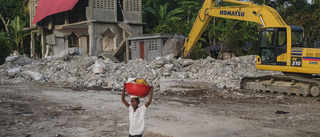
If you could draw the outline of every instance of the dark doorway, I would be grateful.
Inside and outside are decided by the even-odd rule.
[[[117,0],[117,21],[123,21],[123,0]]]

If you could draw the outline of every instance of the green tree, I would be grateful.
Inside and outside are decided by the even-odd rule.
[[[172,9],[177,8],[178,2],[179,4],[179,0],[142,0],[143,7],[153,7],[166,4],[169,4],[169,9]]]
[[[202,5],[199,2],[195,1],[181,1],[183,2],[179,2],[179,4],[180,8],[184,10],[182,14],[180,14],[182,19],[187,21],[187,22],[191,21],[192,18],[197,17],[198,12],[201,8]]]
[[[320,8],[319,4],[310,4],[305,0],[292,0],[288,1],[288,6],[283,12],[279,12],[288,25],[292,25],[301,26],[304,28],[306,37],[307,37],[311,40],[308,43],[308,47],[312,47],[314,41],[319,41],[320,39],[320,34],[318,28],[320,28],[320,24],[317,22],[320,22]]]
[[[171,21],[177,21],[182,19],[176,15],[180,14],[184,11],[179,8],[176,8],[172,10],[169,11],[168,9],[168,5],[170,4],[163,4],[165,5],[160,5],[158,8],[155,4],[153,8],[149,7],[145,8],[145,10],[151,14],[154,18],[153,22],[152,22],[154,29],[149,30],[149,32],[160,33],[154,30],[157,30],[157,27],[164,27],[161,25],[165,25],[166,27],[166,23],[170,22]]]
[[[7,40],[4,36],[0,35],[0,52],[1,50],[0,55],[0,65],[4,63],[5,62],[5,58],[10,55],[11,51],[11,49],[9,45],[8,46],[8,42]]]
[[[239,22],[235,27],[234,31],[232,32],[231,33],[227,42],[226,43],[227,46],[235,52],[236,56],[242,56],[248,54],[253,54],[258,52],[252,51],[253,50],[251,49],[256,50],[256,46],[258,41],[258,30],[257,23],[245,21],[239,21]],[[244,45],[246,45],[246,43],[250,43],[252,47],[249,47],[250,51],[244,51]],[[246,48],[248,48],[247,46]]]
[[[179,14],[175,14],[174,16],[179,18],[176,20],[170,20],[170,19],[165,21],[161,24],[155,27],[155,29],[153,29],[153,33],[160,33],[177,34],[181,35],[188,36],[189,33],[193,25],[199,11],[201,7],[200,3],[197,1],[181,1],[183,2],[179,2],[179,8],[177,9],[181,9],[179,12]]]
[[[196,59],[194,60],[198,59],[202,59],[205,58],[210,54],[203,48],[206,47],[205,42],[206,44],[206,40],[204,38],[200,38],[198,43],[197,44],[194,48],[191,55],[190,56],[191,59]]]
[[[16,16],[20,16],[21,20],[25,20],[28,23],[29,22],[29,8],[28,3],[29,5],[29,0],[0,0],[0,14],[4,17],[2,18],[7,18],[12,19],[16,17]],[[0,30],[4,29],[4,27],[3,22],[0,22]],[[29,25],[27,23],[27,26]]]
[[[0,60],[2,60],[4,56],[2,55],[10,55],[7,53],[11,53],[12,49],[12,48],[16,49],[16,44],[13,44],[13,32],[14,32],[13,28],[15,28],[10,25],[11,20],[18,16],[19,16],[21,20],[23,20],[27,22],[23,27],[27,27],[29,24],[29,0],[0,0],[0,13],[1,17],[0,26],[0,32],[2,36],[2,40],[2,41],[7,40],[6,45],[6,46],[1,45],[1,55]],[[21,45],[23,41],[24,40],[21,40]],[[29,48],[28,46],[24,46],[24,47]],[[27,45],[29,45],[29,43],[24,44]],[[10,34],[12,36],[7,36]],[[4,36],[5,38],[4,40],[3,38]],[[23,50],[24,49],[20,50],[23,51]]]
[[[320,0],[312,0],[313,3],[317,5],[320,5]]]
[[[18,16],[13,19],[8,27],[9,28],[8,35],[10,41],[14,47],[18,52],[19,53],[23,53],[24,52],[23,49],[23,38],[29,35],[29,33],[22,29],[26,26],[26,22],[22,20],[21,21],[19,16]],[[22,49],[22,51],[20,52],[19,48],[20,49]],[[20,45],[22,46],[19,46]]]

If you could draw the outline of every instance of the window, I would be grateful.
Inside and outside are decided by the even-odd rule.
[[[77,36],[73,33],[71,33],[68,37],[68,46],[71,47],[79,47],[79,37]]]
[[[265,29],[267,30],[263,30],[261,34],[261,42],[260,46],[261,50],[261,59],[263,62],[268,61],[272,61],[272,60],[274,57],[274,45],[273,47],[274,39],[274,29]]]
[[[125,2],[125,6],[127,7],[125,7],[127,11],[139,11],[140,9],[139,0],[126,0]]]
[[[303,47],[303,31],[292,31],[292,47]]]
[[[284,29],[279,29],[278,32],[278,45],[276,46],[282,46],[286,45],[286,30]]]
[[[158,45],[157,41],[149,41],[148,44],[148,50],[158,50]]]
[[[30,1],[31,8],[30,12],[32,20],[33,20],[33,19],[35,15],[36,10],[38,2],[39,1]]]
[[[93,8],[102,9],[114,9],[115,4],[114,0],[94,0]]]
[[[273,30],[271,31],[266,30],[262,32],[261,40],[261,44],[260,47],[272,47],[273,43],[274,32]]]
[[[138,42],[134,42],[133,49],[134,51],[138,51],[138,44],[139,46]]]
[[[261,58],[262,61],[272,61],[272,60],[274,56],[274,50],[272,49],[262,49]]]

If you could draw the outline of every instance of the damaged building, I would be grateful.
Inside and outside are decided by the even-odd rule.
[[[128,38],[130,36],[143,34],[142,11],[142,4],[141,0],[67,0],[69,1],[61,0],[30,0],[30,14],[31,46],[31,56],[36,56],[36,47],[40,48],[42,57],[56,55],[65,50],[70,48],[79,49],[82,54],[86,54],[90,56],[115,57],[113,60],[118,60],[122,61],[129,60],[130,54]]]

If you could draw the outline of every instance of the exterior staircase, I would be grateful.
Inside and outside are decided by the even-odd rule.
[[[99,56],[97,57],[101,57],[101,58],[105,59],[109,58],[112,62],[116,63],[120,63],[120,61],[114,56],[113,56],[111,51],[106,51],[97,55]]]
[[[118,57],[124,54],[126,50],[126,47],[125,42],[129,39],[124,39],[126,40],[122,40],[118,46],[117,49],[115,49],[112,53],[113,56]]]
[[[136,35],[140,34],[139,33],[126,23],[122,22],[120,22],[119,24],[118,22],[118,26],[122,29],[126,31],[130,36]]]
[[[113,56],[118,57],[124,54],[126,50],[126,46],[125,42],[129,39],[125,38],[127,39],[122,40],[118,46],[117,45],[117,49],[115,49],[112,53]],[[126,23],[122,22],[121,22],[117,24],[119,25],[118,26],[122,29],[128,34],[131,36],[135,35],[139,35],[139,33]]]

